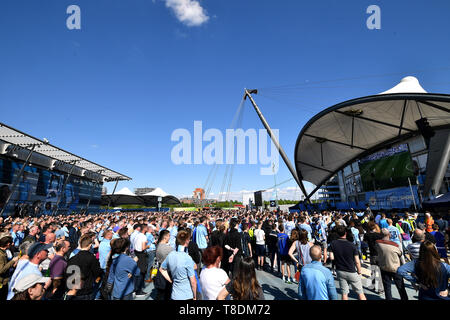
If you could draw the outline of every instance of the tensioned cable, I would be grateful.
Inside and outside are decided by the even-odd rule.
[[[206,182],[205,185],[205,190],[207,187],[207,192],[205,196],[207,199],[209,195],[213,185],[215,181],[215,177],[216,177],[219,166],[216,161],[215,162],[209,173],[208,177],[207,182],[209,181],[209,187]],[[236,123],[242,112],[244,102],[244,98],[242,100],[236,111],[232,121],[231,124],[231,128],[235,129]],[[210,181],[209,178],[213,171],[215,172]],[[221,193],[219,193],[219,200],[221,196]]]
[[[364,75],[345,78],[330,79],[314,81],[304,83],[296,84],[278,85],[280,86],[264,87],[258,89],[261,90],[267,90],[271,89],[284,88],[302,86],[306,86],[312,84],[328,83],[333,82],[345,81],[358,80],[372,78],[377,78],[394,76],[399,75],[418,73],[429,72],[433,72],[446,70],[450,70],[450,67],[439,67],[441,68],[428,69],[412,71],[404,72],[400,72],[380,74]]]
[[[234,160],[233,163],[231,166],[231,172],[229,178],[227,189],[227,193],[226,196],[225,201],[229,201],[230,191],[231,185],[234,169]],[[242,112],[240,113],[238,121],[237,128],[241,128],[242,126],[243,116],[244,112],[243,111],[244,109],[242,108]],[[235,148],[237,144],[236,139],[234,139],[233,148]]]

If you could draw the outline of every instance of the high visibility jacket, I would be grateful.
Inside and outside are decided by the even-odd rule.
[[[426,225],[426,231],[428,232],[432,232],[433,230],[433,226],[434,222],[433,218],[430,217],[430,218],[425,221]]]

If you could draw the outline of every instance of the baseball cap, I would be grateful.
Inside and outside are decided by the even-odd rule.
[[[37,253],[38,253],[44,250],[47,250],[53,246],[52,244],[47,244],[39,242],[36,242],[32,245],[31,245],[29,249],[27,254],[31,260]]]
[[[33,286],[38,283],[45,283],[51,278],[47,277],[42,277],[41,275],[34,273],[32,273],[18,280],[15,284],[13,288],[14,290],[18,292],[22,292]]]

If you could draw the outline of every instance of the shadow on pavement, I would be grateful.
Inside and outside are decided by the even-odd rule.
[[[278,288],[266,284],[262,284],[262,288],[264,293],[266,294],[266,293],[274,297],[275,300],[283,300],[298,299],[298,296],[295,290],[289,288],[285,289],[285,293]]]

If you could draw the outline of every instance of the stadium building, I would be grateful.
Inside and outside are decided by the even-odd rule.
[[[64,214],[82,212],[98,212],[100,208],[103,183],[114,181],[131,180],[131,178],[66,151],[50,144],[46,139],[40,140],[0,122],[0,205],[1,215],[32,216],[44,214],[48,215],[57,214]]]

